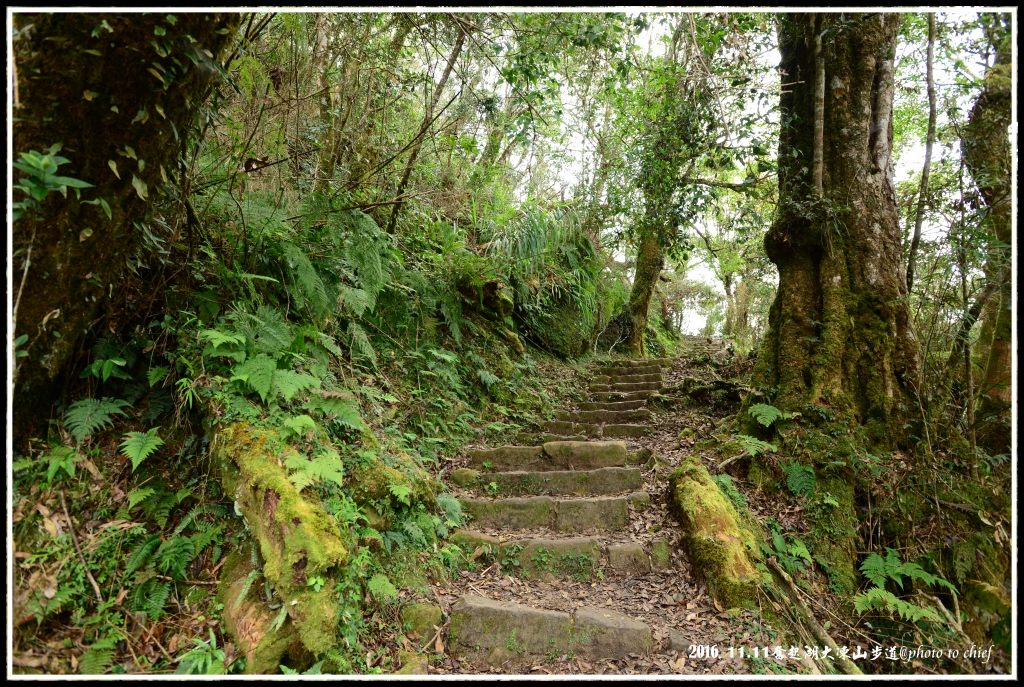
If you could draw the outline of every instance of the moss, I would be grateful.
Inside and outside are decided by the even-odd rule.
[[[757,551],[755,536],[742,522],[731,503],[712,480],[706,469],[695,458],[689,457],[669,476],[673,507],[683,527],[682,543],[694,568],[706,578],[710,594],[726,608],[740,607],[754,608],[756,604],[756,585],[761,581],[761,574],[754,565],[751,553]]]
[[[811,536],[808,541],[814,554],[824,559],[835,583],[841,586],[844,592],[853,593],[858,587],[859,575],[856,568],[857,521],[854,508],[854,487],[848,481],[833,477],[819,478],[812,505],[807,508],[807,518],[811,526]],[[823,499],[827,496],[839,504],[833,505]]]
[[[233,496],[245,519],[248,529],[257,542],[264,563],[263,574],[287,608],[305,648],[315,655],[336,646],[337,604],[333,581],[337,568],[347,563],[348,553],[337,526],[320,504],[301,495],[287,478],[286,470],[278,464],[275,435],[271,431],[236,423],[217,431],[214,442],[213,461],[219,467],[225,490]],[[318,593],[307,583],[311,577],[324,577],[327,582]]]

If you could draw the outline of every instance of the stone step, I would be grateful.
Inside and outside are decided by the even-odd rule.
[[[591,379],[591,383],[598,384],[639,383],[644,382],[663,382],[663,378],[661,374],[656,373],[654,374],[638,374],[606,375],[601,375],[595,376]]]
[[[625,465],[626,453],[626,445],[622,442],[553,441],[545,443],[541,446],[503,446],[498,448],[469,450],[470,464],[486,471],[544,471],[573,469],[586,470],[607,467],[620,467]],[[555,432],[570,435],[577,432]]]
[[[627,496],[608,496],[574,499],[557,499],[547,496],[537,496],[525,498],[515,497],[495,500],[463,497],[459,499],[463,511],[473,517],[472,523],[480,526],[492,528],[527,529],[545,527],[564,533],[581,533],[603,531],[619,531],[627,528],[630,522],[628,504],[633,503],[636,508],[646,508],[651,501],[647,492],[635,492]]]
[[[589,579],[589,574],[605,568],[619,574],[642,575],[654,570],[664,570],[672,567],[671,546],[667,538],[653,539],[647,547],[636,541],[604,544],[597,537],[539,538],[500,540],[496,537],[472,530],[458,529],[451,534],[450,541],[461,547],[469,554],[482,547],[488,560],[509,560],[517,571],[527,577],[540,577],[549,572],[558,577],[566,576]],[[589,564],[582,559],[589,558]]]
[[[649,429],[647,425],[625,424],[607,424],[603,425],[579,423],[574,423],[567,421],[556,420],[543,423],[545,428],[549,432],[561,434],[581,434],[596,440],[612,440],[626,438],[635,438],[644,436]]]
[[[620,411],[604,410],[556,411],[555,415],[558,420],[586,424],[618,424],[650,421],[653,415],[649,409],[637,409]]]
[[[652,630],[649,626],[611,609],[581,606],[572,614],[535,608],[510,602],[502,602],[475,595],[464,595],[451,607],[450,626],[450,640],[463,646],[490,654],[498,654],[493,662],[502,663],[503,653],[512,659],[518,659],[517,651],[540,655],[574,652],[591,660],[621,658],[630,654],[647,655],[653,648]]]
[[[571,471],[516,472],[482,473],[472,469],[462,468],[455,470],[450,476],[451,481],[462,487],[479,493],[504,496],[513,495],[563,495],[594,496],[636,491],[642,487],[643,482],[640,469],[631,467],[609,467],[593,470]]]
[[[612,375],[655,374],[659,374],[663,372],[663,367],[656,365],[646,365],[648,366],[633,367],[625,368],[621,366],[607,366],[599,367],[594,370],[594,375]]]
[[[607,362],[607,366],[614,367],[633,367],[658,366],[664,368],[671,367],[674,361],[672,358],[648,358],[646,359],[616,360]]]
[[[613,411],[634,410],[642,408],[647,403],[643,398],[638,400],[613,402],[584,402],[580,404],[581,410],[588,411],[602,410]]]
[[[657,391],[661,389],[662,384],[659,380],[654,382],[625,383],[605,384],[590,383],[589,390],[592,392],[624,392],[647,391]]]
[[[591,400],[598,402],[607,402],[626,401],[645,400],[655,393],[654,391],[640,391],[636,392],[599,392],[591,394]]]
[[[643,437],[650,428],[644,425],[626,424],[607,424],[602,427],[602,438],[636,438]]]
[[[587,437],[581,434],[575,435],[568,435],[556,434],[548,432],[543,432],[539,433],[520,433],[516,435],[516,441],[518,445],[533,446],[540,446],[545,443],[556,441],[586,441]]]

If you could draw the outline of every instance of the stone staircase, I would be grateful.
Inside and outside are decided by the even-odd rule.
[[[464,512],[472,516],[471,528],[455,532],[451,538],[475,557],[490,553],[492,569],[511,568],[525,578],[557,585],[559,580],[605,580],[604,576],[643,575],[672,566],[668,538],[650,537],[637,519],[652,505],[639,468],[630,465],[632,455],[623,439],[642,437],[653,414],[645,407],[648,397],[662,388],[662,372],[672,364],[669,359],[619,361],[597,369],[590,385],[590,399],[577,410],[556,413],[556,419],[545,424],[543,433],[519,435],[520,445],[469,451],[470,467],[455,470],[449,479],[461,489],[460,502]],[[647,655],[657,647],[650,626],[606,605],[586,605],[559,599],[543,608],[491,598],[470,586],[450,608],[449,642],[476,656],[474,663],[514,669],[529,655],[570,654],[592,660]],[[514,586],[512,576],[502,581]]]

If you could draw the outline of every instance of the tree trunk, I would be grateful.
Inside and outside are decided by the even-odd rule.
[[[934,48],[936,33],[935,13],[929,13],[929,27],[927,57],[927,89],[929,105],[929,115],[926,141],[925,156],[920,184],[918,201],[915,218],[913,235],[909,253],[906,278],[908,292],[912,289],[916,264],[916,255],[920,241],[925,208],[927,200],[931,156],[935,137],[936,119],[936,98],[934,76]]]
[[[24,277],[13,335],[28,335],[27,356],[16,359],[14,432],[19,442],[46,428],[60,377],[85,336],[104,319],[128,259],[133,258],[143,235],[132,224],[144,220],[150,204],[141,196],[157,193],[202,105],[219,76],[214,63],[222,49],[231,42],[240,14],[180,13],[169,23],[164,13],[136,15],[63,13],[15,14],[13,22],[20,32],[13,45],[18,97],[15,113],[13,152],[42,151],[59,142],[64,145],[59,154],[71,160],[57,172],[95,185],[83,191],[82,200],[104,198],[114,215],[109,221],[99,205],[88,206],[53,193],[43,202],[41,219],[20,218],[13,226],[14,284]],[[30,265],[23,257],[31,247]]]
[[[781,96],[782,124],[779,153],[780,214],[765,238],[766,254],[779,270],[779,285],[769,318],[769,328],[755,368],[753,385],[778,388],[773,404],[792,412],[812,403],[830,408],[842,422],[865,428],[867,437],[877,446],[907,445],[906,423],[913,420],[921,378],[919,349],[906,300],[907,293],[891,159],[892,133],[893,68],[899,15],[874,13],[849,15],[821,14],[822,49],[826,78],[822,198],[818,201],[811,173],[814,129],[814,22],[809,14],[791,14],[780,17],[779,33],[783,78],[792,84]]]
[[[663,251],[657,236],[654,232],[645,232],[641,240],[637,256],[635,272],[628,309],[630,331],[626,343],[626,349],[633,357],[645,357],[645,335],[650,304],[656,284],[664,265]]]
[[[984,89],[972,109],[969,122],[962,136],[967,166],[988,209],[986,232],[996,240],[990,245],[985,267],[986,278],[993,280],[1010,261],[1012,242],[1011,221],[1012,205],[1010,192],[1011,155],[1008,132],[1011,121],[1011,46],[1008,14],[992,15],[995,53],[995,64],[986,71]],[[982,332],[991,334],[984,376],[979,390],[981,417],[990,418],[982,432],[982,444],[997,452],[1005,452],[1010,445],[1009,413],[1012,396],[1011,362],[1012,312],[1012,280],[1006,276],[984,309]]]

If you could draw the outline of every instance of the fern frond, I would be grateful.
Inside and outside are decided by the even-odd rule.
[[[138,544],[130,553],[123,575],[128,576],[148,563],[161,544],[161,539],[159,534],[153,534],[148,537]]]
[[[153,428],[145,432],[127,432],[121,444],[122,454],[131,459],[133,471],[137,469],[138,465],[165,443],[157,434],[159,428]]]
[[[286,402],[290,402],[296,393],[306,390],[320,387],[320,380],[310,375],[296,372],[289,370],[275,370],[273,376],[273,381],[276,391],[284,398]]]
[[[246,577],[243,583],[243,586],[233,606],[233,610],[237,609],[248,594],[255,579],[262,576],[261,572],[257,570],[252,570]]]
[[[232,368],[232,374],[231,381],[240,380],[246,384],[259,395],[262,401],[266,402],[272,387],[274,374],[277,368],[276,360],[262,353]]]
[[[128,494],[128,509],[130,510],[140,503],[144,501],[154,494],[156,490],[151,487],[146,487],[134,490]]]
[[[816,477],[813,468],[801,464],[798,462],[794,461],[781,466],[787,476],[787,485],[792,492],[797,495],[804,495],[814,491],[816,484]]]
[[[356,322],[349,322],[349,333],[352,343],[352,351],[362,357],[368,358],[375,368],[376,366],[376,353],[365,331]]]
[[[330,307],[331,303],[328,297],[324,283],[303,251],[290,242],[284,242],[282,246],[287,264],[293,280],[297,286],[297,290],[316,318],[322,317]]]
[[[367,583],[367,588],[376,600],[393,600],[397,598],[398,594],[397,590],[388,578],[384,574],[378,573],[373,575]]]
[[[784,413],[774,406],[766,404],[754,404],[748,409],[748,413],[758,421],[762,425],[766,427],[770,426],[779,418],[784,417]]]
[[[112,424],[112,415],[126,415],[122,408],[130,405],[125,400],[105,398],[101,400],[88,398],[76,402],[69,407],[65,416],[64,425],[80,445],[84,438],[97,430]]]
[[[749,452],[752,457],[756,457],[758,454],[766,451],[777,452],[778,448],[774,444],[768,443],[747,435],[737,435],[737,439],[741,446]]]
[[[196,552],[193,542],[190,538],[179,536],[174,536],[163,542],[158,549],[155,559],[160,570],[166,574],[178,579],[185,579],[185,567],[192,561]]]
[[[256,345],[262,352],[276,354],[290,347],[293,339],[290,326],[282,313],[276,309],[262,304],[258,308],[255,316],[258,321],[256,332]]]
[[[166,366],[154,366],[149,369],[147,373],[147,380],[150,387],[154,386],[166,376],[170,368]]]

